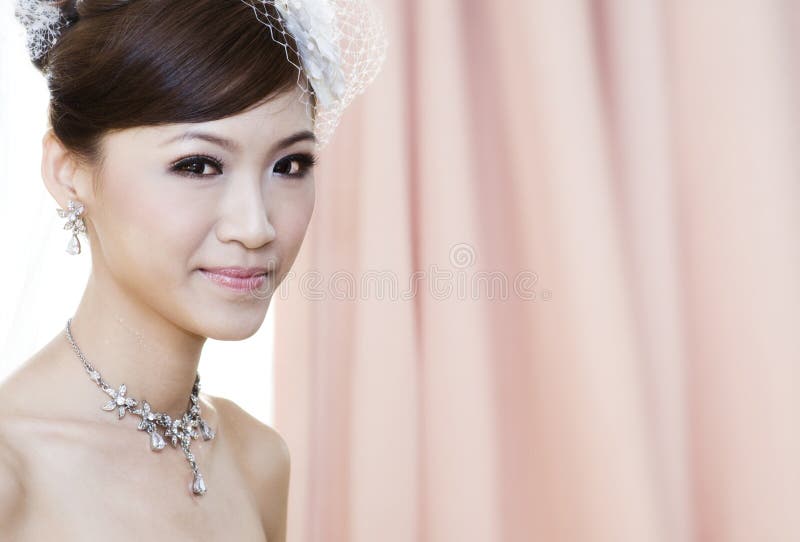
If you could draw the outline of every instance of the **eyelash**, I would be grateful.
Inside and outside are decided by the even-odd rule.
[[[183,170],[180,168],[189,165],[200,165],[204,166],[210,164],[222,172],[225,166],[222,159],[209,155],[202,154],[189,156],[178,160],[172,165],[171,170],[180,175],[196,178],[208,177],[213,176]],[[317,163],[317,156],[309,153],[297,153],[282,158],[275,163],[275,166],[288,161],[290,166],[292,162],[298,162],[300,166],[300,172],[292,174],[278,174],[289,178],[299,179],[304,178],[307,174]]]

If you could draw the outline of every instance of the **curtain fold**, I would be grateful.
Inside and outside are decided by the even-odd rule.
[[[383,74],[346,114],[318,169],[316,214],[292,273],[276,302],[276,425],[292,449],[289,534],[293,542],[348,541],[652,542],[799,540],[800,524],[793,510],[800,497],[800,400],[798,370],[800,187],[798,181],[797,14],[785,3],[656,1],[381,0],[391,45]]]
[[[689,431],[697,536],[708,540],[794,540],[800,538],[800,521],[793,507],[800,498],[800,424],[800,375],[798,371],[800,295],[800,256],[797,238],[800,233],[800,169],[798,165],[798,88],[791,62],[797,58],[797,18],[788,23],[789,3],[753,3],[741,1],[724,10],[703,3],[675,2],[666,11],[672,79],[673,125],[681,257],[685,310],[683,316],[688,346]]]

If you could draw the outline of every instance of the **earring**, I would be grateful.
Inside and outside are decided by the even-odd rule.
[[[64,226],[65,230],[72,230],[72,236],[66,248],[66,252],[72,255],[80,254],[81,250],[81,246],[78,237],[78,233],[86,233],[85,223],[81,215],[85,209],[82,203],[69,200],[68,205],[68,210],[64,210],[60,208],[56,209],[59,217],[68,219]]]

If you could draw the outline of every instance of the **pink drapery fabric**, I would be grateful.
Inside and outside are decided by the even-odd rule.
[[[292,449],[289,531],[291,542],[608,541],[800,541],[800,373],[800,290],[800,157],[798,153],[799,9],[791,2],[714,1],[382,0],[391,42],[387,69],[347,114],[318,174],[317,209],[305,244],[282,296],[276,299],[276,425]],[[508,294],[458,295],[458,278],[483,271],[506,277]],[[414,271],[421,275],[416,294],[407,300],[363,290],[364,276],[391,276],[405,290]],[[526,271],[535,299],[524,299],[511,283]],[[449,272],[453,291],[431,290],[437,271]]]

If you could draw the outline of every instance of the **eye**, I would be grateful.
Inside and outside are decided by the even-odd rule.
[[[171,170],[183,175],[194,177],[208,177],[214,174],[204,174],[207,165],[211,165],[218,170],[218,174],[222,174],[223,165],[220,159],[204,155],[197,155],[184,158],[178,161],[172,165]]]
[[[316,164],[317,160],[316,155],[305,153],[295,154],[283,158],[276,163],[273,171],[283,176],[297,178],[305,177],[308,172]]]

